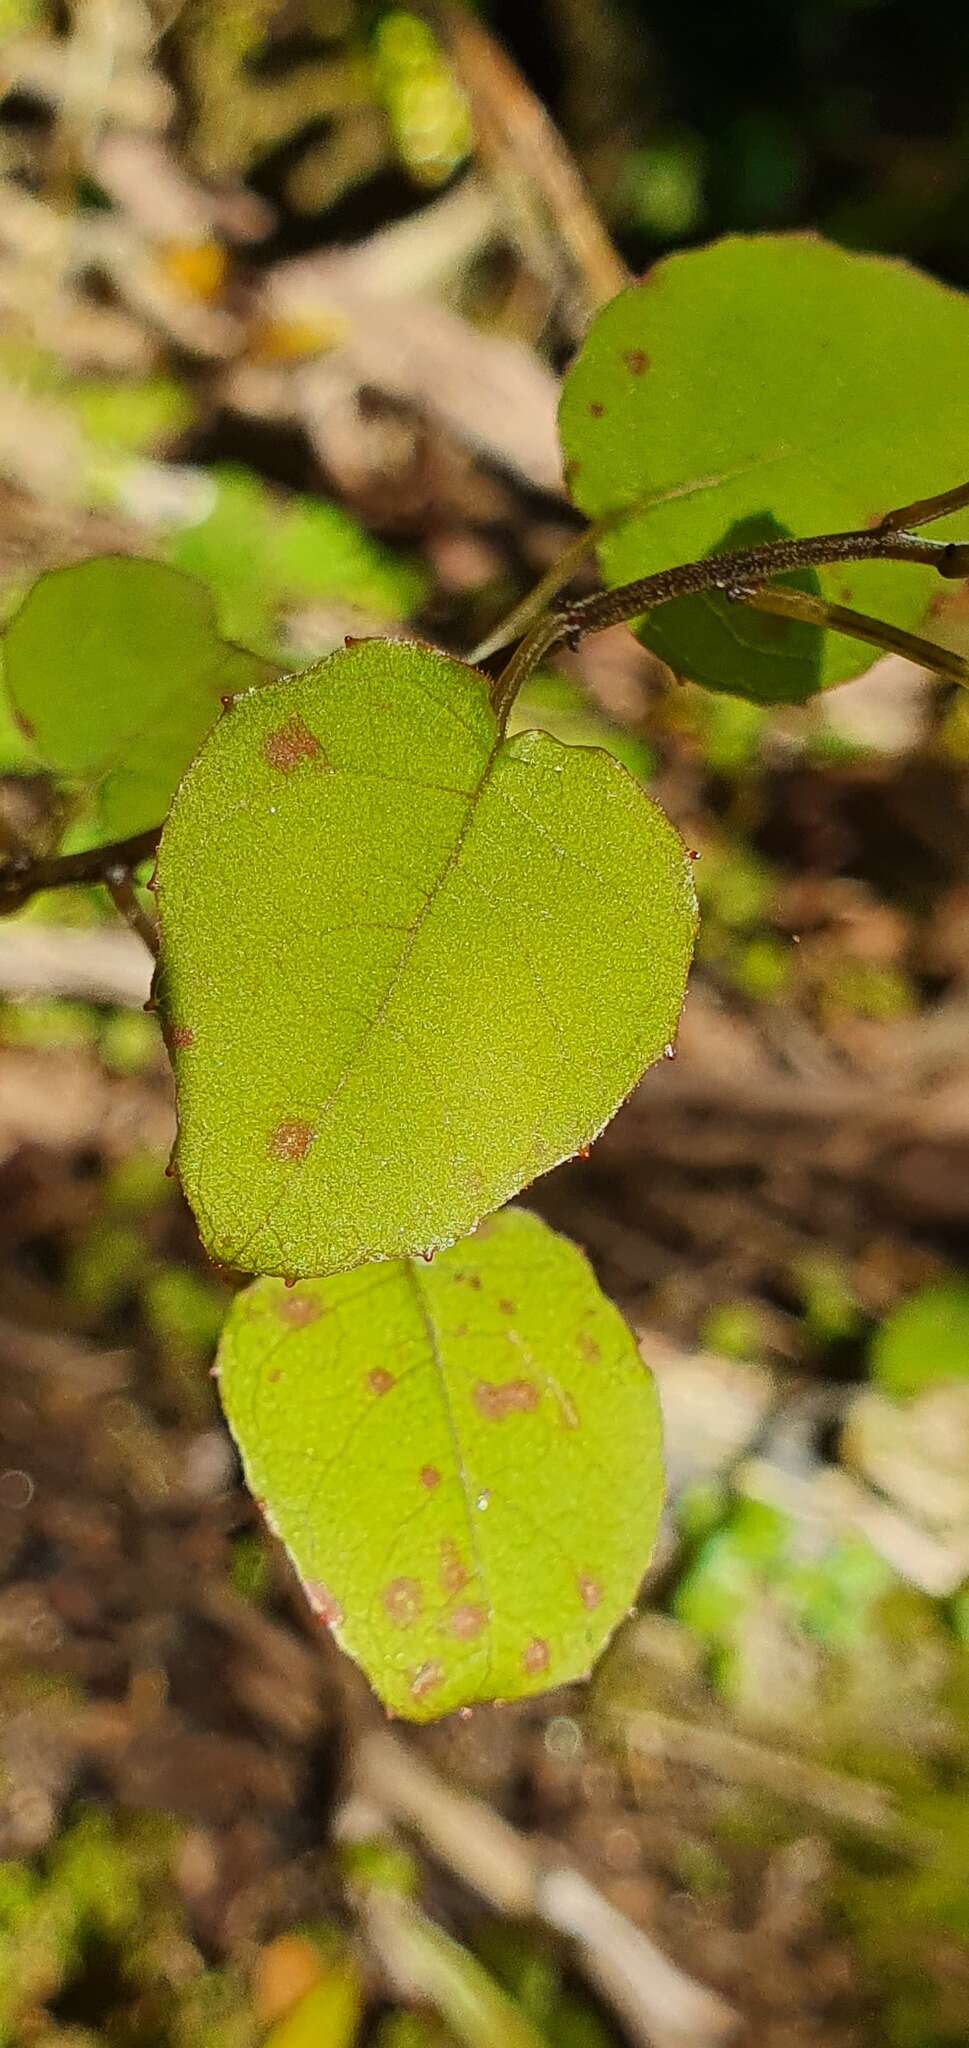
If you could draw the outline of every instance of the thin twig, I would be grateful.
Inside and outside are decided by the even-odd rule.
[[[130,868],[124,865],[114,865],[105,871],[104,884],[111,899],[122,918],[142,941],[154,959],[159,956],[159,936],[156,922],[146,912],[139,900]]]
[[[913,529],[940,519],[969,505],[969,482],[965,482],[947,491],[889,511],[880,523],[880,530],[884,531]]]
[[[740,590],[732,594],[748,608],[781,617],[793,619],[824,629],[836,631],[891,653],[895,653],[969,689],[969,659],[926,639],[838,604],[787,587],[767,586],[757,590]]]
[[[969,545],[935,541],[885,525],[802,539],[784,539],[754,548],[712,555],[656,573],[578,601],[536,624],[495,683],[492,696],[498,719],[504,723],[518,690],[550,649],[558,643],[638,618],[668,602],[714,590],[740,595],[773,577],[805,568],[856,561],[889,560],[933,566],[942,577],[957,580],[969,575]]]
[[[355,1753],[355,1779],[360,1794],[391,1820],[417,1832],[432,1853],[499,1911],[519,1919],[535,1917],[575,1943],[580,1966],[625,2022],[633,2039],[650,2048],[716,2048],[734,2035],[738,2022],[736,2012],[716,1993],[687,1974],[571,1867],[555,1862],[480,1801],[445,1784],[411,1748],[389,1733],[368,1734]]]
[[[629,1713],[617,1705],[609,1710],[609,1722],[633,1755],[667,1760],[706,1773],[730,1785],[758,1790],[791,1804],[822,1812],[828,1819],[902,1850],[917,1850],[921,1837],[907,1824],[890,1792],[880,1785],[846,1775],[803,1757],[717,1726],[692,1721],[651,1708],[633,1708]]]
[[[598,538],[600,529],[594,525],[590,525],[570,540],[526,597],[517,604],[467,656],[469,663],[477,665],[522,636],[547,605],[572,578],[588,551]]]
[[[161,823],[125,840],[67,855],[56,855],[37,858],[17,857],[0,866],[0,914],[6,914],[18,908],[41,890],[104,882],[109,871],[115,868],[130,872],[153,854],[160,838],[162,827]]]

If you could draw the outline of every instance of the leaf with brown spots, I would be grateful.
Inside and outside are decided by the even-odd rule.
[[[502,736],[483,675],[429,648],[373,640],[348,647],[302,675],[248,694],[226,712],[182,783],[161,839],[157,876],[164,1015],[196,1032],[190,1051],[171,1040],[179,1109],[177,1170],[211,1256],[246,1271],[314,1276],[385,1258],[434,1253],[469,1231],[531,1179],[592,1141],[677,1030],[697,918],[691,868],[679,835],[612,756],[534,731]]]
[[[250,1482],[302,1578],[311,1606],[364,1668],[388,1708],[422,1721],[481,1700],[515,1697],[586,1674],[636,1594],[654,1539],[662,1495],[659,1417],[654,1385],[629,1333],[578,1250],[523,1210],[508,1210],[430,1265],[410,1259],[286,1288],[266,1277],[235,1298],[219,1345],[220,1394]],[[474,1279],[474,1332],[457,1337],[469,1277]],[[595,1341],[595,1363],[583,1354],[582,1339]]]
[[[850,252],[811,234],[732,237],[668,257],[596,315],[565,382],[559,421],[566,475],[576,505],[604,528],[597,553],[605,582],[619,585],[674,564],[781,535],[810,535],[873,524],[890,508],[935,493],[965,464],[955,452],[969,447],[969,299],[894,259]],[[872,651],[847,636],[764,615],[707,595],[662,606],[639,625],[640,636],[673,670],[707,686],[767,702],[799,701],[870,666]],[[917,631],[937,584],[932,571],[907,564],[871,563],[823,570],[804,588]],[[942,537],[962,538],[959,518],[935,528]]]

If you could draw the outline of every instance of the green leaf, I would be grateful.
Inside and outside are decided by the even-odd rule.
[[[960,478],[969,437],[969,300],[897,261],[852,254],[809,235],[729,238],[663,261],[598,314],[564,387],[559,426],[574,500],[591,519],[612,521],[598,546],[601,569],[610,586],[733,546],[791,533],[804,536],[867,525],[895,506],[944,489]],[[710,597],[658,607],[640,635],[670,666],[703,684],[764,701],[799,701],[870,666],[873,654],[858,643]],[[917,628],[938,585],[931,572],[904,564],[841,565],[787,581],[909,629]],[[936,529],[944,536],[961,532],[958,519]]]
[[[161,564],[131,558],[104,557],[46,573],[35,584],[5,630],[3,675],[17,717],[49,771],[73,785],[95,814],[86,842],[124,837],[148,829],[163,816],[179,778],[220,710],[220,698],[268,678],[271,670],[255,656],[218,638],[210,594],[198,583]]]
[[[175,439],[193,424],[197,410],[187,390],[174,379],[159,376],[138,380],[84,378],[66,387],[66,395],[88,438],[95,443],[137,455]]]
[[[969,1378],[969,1282],[954,1277],[925,1287],[895,1308],[872,1338],[869,1357],[871,1375],[894,1399],[909,1399],[942,1382]]]
[[[415,644],[357,642],[300,676],[243,697],[218,725],[181,786],[162,837],[157,875],[164,967],[161,990],[178,1089],[177,1167],[210,1255],[250,1271],[312,1276],[383,1257],[441,1249],[545,1170],[591,1142],[676,1032],[695,929],[695,899],[687,853],[671,825],[611,756],[530,733],[502,741],[482,675]]]
[[[233,637],[275,653],[279,644],[280,616],[288,606],[315,601],[356,606],[376,619],[394,622],[416,613],[427,592],[427,579],[422,570],[378,544],[344,509],[303,496],[275,494],[247,470],[226,465],[209,473],[215,496],[210,513],[196,526],[183,529],[168,545],[170,560],[207,583],[216,597],[224,630]]]
[[[311,1603],[393,1712],[423,1721],[476,1701],[536,1692],[585,1674],[632,1601],[651,1551],[663,1498],[659,1410],[654,1384],[620,1315],[601,1293],[580,1251],[525,1211],[510,1209],[427,1266],[407,1260],[369,1272],[285,1285],[271,1277],[254,1282],[231,1306],[219,1350],[221,1398],[254,1494],[293,1558]]]

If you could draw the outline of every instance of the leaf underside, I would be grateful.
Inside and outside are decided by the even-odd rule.
[[[219,723],[181,786],[160,844],[157,881],[163,945],[160,993],[178,1089],[177,1167],[210,1254],[241,1269],[302,1277],[445,1246],[545,1170],[593,1140],[649,1064],[676,1034],[696,922],[689,859],[671,825],[612,757],[531,732],[501,740],[483,677],[459,662],[414,644],[357,642],[297,678],[248,694]]]
[[[573,499],[590,519],[612,521],[597,550],[604,579],[614,586],[671,565],[787,534],[804,536],[867,526],[896,506],[946,488],[965,474],[969,432],[969,299],[900,262],[850,253],[809,234],[728,238],[662,261],[598,315],[563,386],[560,429]],[[660,607],[640,628],[641,637],[674,669],[706,685],[764,701],[799,701],[870,666],[872,653],[846,637],[751,612],[712,595]],[[929,570],[884,562],[824,568],[801,585],[833,601],[915,630],[939,584]],[[935,528],[942,537],[961,535],[959,518]]]
[[[663,1488],[659,1409],[655,1386],[620,1315],[601,1293],[584,1256],[529,1213],[511,1209],[427,1266],[409,1260],[287,1288],[276,1278],[259,1279],[233,1302],[219,1348],[220,1394],[250,1488],[291,1555],[312,1605],[394,1713],[424,1721],[481,1700],[515,1697],[585,1675],[634,1598],[655,1538]]]

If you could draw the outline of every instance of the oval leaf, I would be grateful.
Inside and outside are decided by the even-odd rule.
[[[50,771],[84,790],[98,819],[88,836],[90,844],[136,834],[158,823],[186,766],[219,713],[221,697],[266,679],[274,672],[257,657],[219,638],[211,596],[202,585],[165,565],[133,558],[103,557],[43,574],[6,628],[3,675],[19,721]]]
[[[163,942],[161,995],[178,1086],[177,1166],[210,1254],[247,1270],[309,1276],[451,1243],[538,1174],[591,1141],[677,1030],[696,921],[689,859],[669,822],[611,757],[532,732],[501,740],[483,676],[417,645],[357,642],[299,677],[249,694],[221,720],[180,788],[161,842],[157,880]]]
[[[235,1298],[219,1347],[220,1393],[251,1489],[289,1550],[314,1609],[396,1713],[422,1721],[473,1702],[541,1690],[585,1674],[636,1594],[655,1536],[663,1491],[659,1411],[655,1387],[623,1320],[601,1293],[585,1257],[529,1213],[509,1210],[428,1266],[400,1260],[373,1272],[285,1285],[266,1277]]]
[[[890,509],[958,482],[969,437],[969,300],[897,261],[853,254],[809,235],[727,239],[662,261],[598,315],[564,386],[559,425],[573,498],[590,519],[614,521],[598,545],[603,576],[613,586],[674,564],[791,533],[803,536],[873,524]],[[798,701],[871,665],[872,653],[858,643],[710,597],[661,606],[640,628],[641,636],[671,667],[703,684],[765,701]],[[799,582],[835,601],[916,629],[939,584],[930,571],[892,564],[838,565]],[[932,531],[962,536],[958,519]]]

